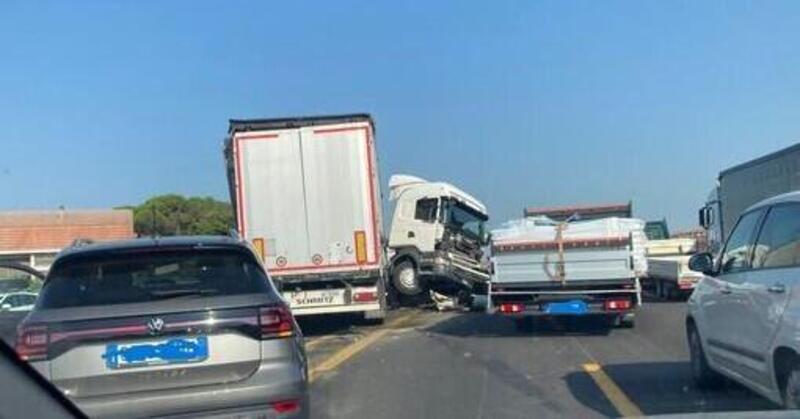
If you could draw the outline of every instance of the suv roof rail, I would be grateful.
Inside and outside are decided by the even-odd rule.
[[[71,244],[69,247],[79,247],[94,244],[95,240],[88,238],[76,238]]]

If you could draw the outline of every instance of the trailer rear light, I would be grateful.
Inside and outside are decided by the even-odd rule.
[[[270,404],[272,408],[276,413],[281,414],[285,414],[294,413],[300,410],[300,400],[286,400],[284,401],[274,402]]]
[[[265,260],[265,256],[266,254],[264,244],[265,243],[263,238],[254,238],[252,241],[253,246],[255,249],[258,257],[259,257],[262,262]]]
[[[356,261],[359,264],[364,264],[367,260],[366,235],[364,231],[355,231],[354,234]]]
[[[352,301],[360,303],[373,302],[378,300],[378,293],[375,291],[361,291],[353,294]]]
[[[500,312],[506,314],[519,313],[524,311],[524,305],[521,303],[501,303],[499,309]]]
[[[260,308],[259,319],[259,324],[261,331],[261,335],[262,339],[280,338],[293,336],[294,332],[292,314],[286,305],[280,305]]]
[[[610,311],[627,310],[631,308],[632,306],[630,299],[610,299],[605,301],[604,306],[605,310]]]
[[[678,287],[681,289],[693,289],[698,281],[698,278],[694,277],[683,277],[679,279],[678,283]]]
[[[16,345],[15,349],[20,359],[27,361],[37,361],[46,359],[48,350],[49,337],[46,326],[20,326],[17,331]]]

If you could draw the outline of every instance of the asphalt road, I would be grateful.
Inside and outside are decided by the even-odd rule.
[[[520,331],[510,319],[478,313],[440,312],[408,309],[391,312],[384,326],[368,325],[354,317],[342,316],[300,320],[307,342],[312,377],[311,394],[313,418],[526,418],[568,417],[583,418],[737,411],[769,410],[777,407],[744,389],[731,383],[721,390],[700,391],[691,383],[683,324],[685,302],[646,302],[638,314],[636,327],[632,329],[611,329],[605,322],[594,319],[542,320]],[[4,337],[12,338],[17,316],[5,316],[0,322]]]
[[[352,319],[302,322],[306,331],[314,378],[311,393],[313,418],[493,418],[568,417],[583,418],[775,409],[774,405],[732,383],[716,391],[699,391],[691,383],[683,324],[685,303],[648,302],[641,308],[635,329],[610,329],[605,322],[592,319],[574,319],[570,321],[541,321],[520,332],[509,319],[477,313],[447,313],[407,311],[395,312],[383,327],[351,326]]]

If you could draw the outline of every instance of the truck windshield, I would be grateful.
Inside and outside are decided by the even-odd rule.
[[[448,226],[458,230],[475,239],[480,239],[483,235],[485,227],[486,216],[456,201],[446,201],[443,210],[445,217],[445,222]]]

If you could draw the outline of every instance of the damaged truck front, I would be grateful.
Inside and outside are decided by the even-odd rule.
[[[481,202],[453,185],[442,182],[430,182],[413,176],[395,175],[390,180],[391,199],[395,202],[388,247],[392,287],[401,295],[411,297],[430,291],[457,298],[463,303],[468,302],[473,294],[485,294],[489,276],[488,261],[483,251],[488,243],[488,234],[484,226],[488,218],[487,209]]]

